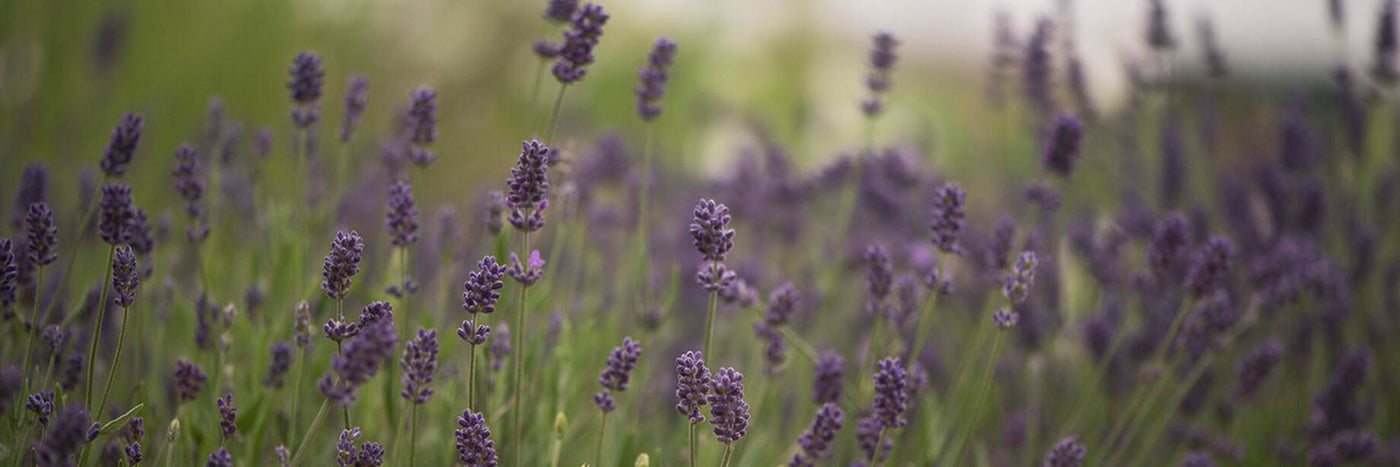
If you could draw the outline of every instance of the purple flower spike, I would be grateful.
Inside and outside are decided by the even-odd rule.
[[[136,255],[128,245],[120,245],[115,249],[112,268],[112,285],[116,303],[124,308],[128,308],[134,303],[136,291],[140,281]]]
[[[1042,145],[1041,160],[1047,170],[1063,177],[1069,177],[1072,173],[1080,151],[1083,134],[1083,124],[1078,116],[1069,112],[1063,112],[1058,115],[1053,123],[1046,141]]]
[[[16,292],[18,285],[18,265],[16,247],[10,239],[0,239],[0,311],[11,313],[10,309],[17,301]]]
[[[234,465],[231,454],[225,448],[221,447],[208,458],[205,467],[233,467]]]
[[[625,337],[621,345],[613,349],[599,378],[599,384],[605,389],[594,396],[597,404],[602,411],[609,412],[615,409],[612,400],[611,393],[624,391],[629,387],[630,373],[636,366],[642,351],[639,344],[629,337]]]
[[[711,422],[714,426],[713,431],[719,442],[726,444],[732,444],[742,438],[746,434],[750,418],[749,406],[744,400],[743,375],[731,367],[725,367],[716,372],[711,381],[711,392],[708,397],[708,402],[710,406]]]
[[[311,52],[302,52],[294,57],[293,65],[289,72],[290,78],[287,84],[291,98],[295,106],[291,114],[292,120],[298,128],[305,129],[319,120],[319,110],[317,106],[317,102],[321,96],[325,73],[321,63],[322,59],[319,55]]]
[[[544,276],[543,268],[547,263],[541,256],[538,250],[532,250],[526,263],[521,263],[520,259],[515,253],[511,253],[511,265],[509,269],[509,275],[518,282],[528,286],[533,284]]]
[[[131,225],[135,222],[135,209],[131,195],[131,187],[116,182],[103,187],[98,207],[98,229],[100,238],[109,245],[113,246],[127,242],[130,236]]]
[[[1035,270],[1039,264],[1036,254],[1032,251],[1025,251],[1019,255],[1010,272],[1003,279],[1002,290],[1004,295],[1011,304],[1024,304],[1035,279]]]
[[[291,365],[292,361],[292,346],[284,342],[276,342],[271,349],[271,359],[269,362],[266,375],[263,381],[265,387],[276,389],[280,388],[284,385],[285,376]]]
[[[931,239],[934,246],[946,254],[961,254],[962,248],[959,241],[964,225],[966,215],[964,210],[965,198],[965,192],[955,183],[947,183],[937,189],[934,200],[930,226],[932,233]]]
[[[706,291],[720,293],[728,289],[738,280],[736,273],[728,269],[724,263],[712,263],[708,264],[701,264],[697,273],[697,282],[703,286]]]
[[[708,403],[708,396],[711,386],[711,374],[706,366],[701,352],[695,351],[687,351],[676,359],[677,387],[675,394],[678,401],[676,407],[681,414],[686,416],[690,424],[696,424],[706,420],[700,408]]]
[[[405,247],[417,243],[419,225],[417,220],[419,211],[416,207],[411,185],[405,182],[396,182],[389,187],[388,207],[386,226],[391,236],[391,244],[396,247]]]
[[[175,391],[178,397],[179,402],[183,404],[194,400],[202,391],[207,378],[202,368],[187,359],[181,357],[177,359],[174,380]]]
[[[348,78],[347,90],[344,99],[344,110],[339,138],[343,142],[349,142],[353,137],[356,129],[360,123],[367,104],[369,81],[365,76],[353,75]]]
[[[494,312],[497,303],[501,296],[498,291],[504,287],[503,278],[506,272],[506,267],[498,263],[493,255],[483,257],[477,264],[475,270],[468,273],[468,278],[464,285],[463,302],[463,309],[472,314],[482,313],[489,314]]]
[[[1192,294],[1198,298],[1206,295],[1225,286],[1235,251],[1234,244],[1225,236],[1215,236],[1208,240],[1198,253],[1187,276],[1187,285]]]
[[[54,409],[54,393],[51,391],[41,391],[41,392],[29,395],[26,400],[25,408],[35,415],[36,419],[41,426],[47,426]]]
[[[831,350],[823,351],[815,365],[812,398],[814,403],[839,403],[842,396],[845,361],[843,357]]]
[[[44,162],[35,161],[26,165],[19,181],[19,189],[13,205],[10,220],[12,226],[20,229],[28,208],[31,204],[45,202],[48,197],[50,175],[48,166]],[[89,203],[96,188],[94,179],[92,183],[93,191],[80,191],[80,199],[84,207]],[[88,173],[90,169],[84,168],[82,173]]]
[[[564,41],[558,58],[551,72],[561,84],[568,85],[582,80],[586,73],[586,67],[594,62],[593,50],[597,45],[603,32],[603,26],[610,17],[599,4],[587,3],[575,13],[571,20],[571,28],[564,32]]]
[[[376,467],[382,465],[385,452],[384,448],[377,442],[365,442],[357,446],[362,432],[359,427],[342,430],[336,446],[336,462],[341,467]]]
[[[57,259],[58,231],[54,221],[54,216],[47,203],[39,202],[29,205],[25,219],[25,233],[27,241],[28,261],[36,266],[44,266],[52,263]]]
[[[408,112],[408,117],[413,148],[410,152],[410,158],[415,164],[425,168],[433,163],[437,157],[427,146],[434,142],[437,138],[437,126],[438,118],[437,114],[436,91],[426,87],[421,87],[412,91],[410,108]]]
[[[872,69],[866,79],[866,85],[871,95],[862,102],[862,110],[869,118],[879,115],[884,109],[882,96],[891,86],[891,72],[897,59],[895,50],[899,44],[898,40],[893,34],[886,32],[879,32],[873,36],[873,45],[870,55],[870,62]]]
[[[104,150],[102,159],[99,164],[102,170],[110,177],[121,177],[132,160],[143,134],[143,118],[140,114],[125,113],[117,126],[113,130],[107,146]]]
[[[635,90],[638,99],[637,110],[642,119],[649,121],[659,117],[662,111],[660,100],[665,95],[665,89],[669,76],[669,70],[673,62],[677,48],[677,44],[669,39],[662,37],[656,40],[649,56],[647,64],[639,70],[638,75],[640,83]]]
[[[505,205],[511,210],[507,220],[514,228],[527,232],[534,232],[543,227],[545,222],[543,216],[548,207],[548,202],[545,197],[550,187],[547,176],[550,148],[536,140],[522,142],[522,149],[515,168],[511,168],[511,175],[507,182]]]
[[[795,455],[790,466],[813,466],[815,461],[828,458],[831,454],[830,450],[836,434],[842,427],[845,414],[835,403],[826,403],[818,411],[808,429],[799,436],[798,443],[803,451]]]
[[[349,293],[353,278],[359,271],[359,264],[362,258],[364,244],[359,234],[353,231],[347,234],[341,230],[336,235],[332,243],[330,252],[326,257],[323,264],[323,275],[322,290],[332,299],[340,300],[346,297]]]
[[[464,320],[457,331],[458,337],[472,345],[481,345],[487,342],[491,333],[491,328],[487,325],[478,323],[472,320]]]
[[[1042,463],[1042,467],[1078,467],[1082,466],[1087,453],[1084,444],[1079,441],[1076,437],[1071,436],[1063,439],[1056,444],[1047,455]]]
[[[231,393],[227,393],[216,400],[220,416],[220,431],[224,439],[229,439],[237,431],[236,419],[238,410],[234,407]]]
[[[398,340],[392,321],[377,321],[361,327],[358,335],[343,346],[341,353],[332,359],[332,368],[342,381],[352,386],[361,386],[376,374],[381,364],[391,356]]]
[[[904,426],[907,422],[903,415],[907,407],[908,397],[910,389],[909,380],[909,375],[898,358],[888,357],[879,362],[875,376],[875,386],[874,415],[885,428],[898,428]]]
[[[795,312],[798,299],[799,299],[799,293],[792,283],[788,282],[781,285],[771,292],[767,309],[765,316],[765,322],[770,326],[775,327],[784,325],[788,323]]]
[[[400,363],[404,370],[402,378],[405,387],[401,394],[406,399],[416,404],[427,403],[434,391],[426,386],[433,381],[437,364],[438,350],[437,331],[429,329],[419,329],[415,338],[406,345]]]
[[[483,414],[467,409],[462,412],[457,421],[460,428],[454,431],[459,462],[469,467],[496,467],[498,463],[494,442],[491,438],[492,434]]]
[[[565,23],[570,21],[578,7],[578,0],[549,0],[546,7],[543,17],[547,20],[557,23]]]
[[[729,228],[730,217],[728,207],[711,199],[701,199],[697,204],[693,212],[693,218],[689,228],[695,246],[702,255],[705,261],[716,262],[724,261],[726,255],[733,248],[735,231]]]
[[[1019,320],[1019,314],[1006,307],[1002,307],[993,313],[993,319],[995,323],[999,328],[1006,329],[1015,326]]]

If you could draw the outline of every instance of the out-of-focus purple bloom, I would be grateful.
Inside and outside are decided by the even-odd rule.
[[[1237,382],[1233,393],[1237,398],[1246,399],[1252,397],[1258,390],[1271,374],[1282,356],[1283,348],[1278,342],[1271,340],[1261,345],[1241,360],[1237,367]]]
[[[1337,434],[1324,442],[1313,447],[1308,456],[1308,465],[1312,467],[1332,467],[1346,464],[1362,462],[1371,459],[1379,447],[1375,434],[1369,431],[1346,431]]]
[[[624,391],[629,387],[630,373],[636,366],[642,351],[639,344],[629,337],[625,337],[621,345],[612,350],[606,362],[605,367],[598,380],[603,390],[594,396],[595,402],[603,412],[610,412],[615,410],[611,393]]]
[[[1085,445],[1078,440],[1076,436],[1070,436],[1059,441],[1049,452],[1042,463],[1042,467],[1078,467],[1082,466],[1087,453]]]
[[[1233,244],[1226,236],[1216,236],[1209,239],[1206,244],[1196,254],[1187,278],[1187,287],[1195,297],[1200,297],[1225,286],[1235,251]]]
[[[503,369],[506,358],[509,357],[512,351],[511,344],[511,336],[509,327],[506,323],[502,322],[496,324],[490,333],[495,335],[497,339],[492,340],[488,350],[491,357],[490,367],[492,371],[499,371]]]
[[[284,342],[276,342],[271,349],[271,359],[268,365],[266,375],[263,380],[263,386],[276,389],[283,386],[286,374],[290,367],[292,362],[292,346]]]
[[[1160,52],[1165,52],[1174,49],[1176,45],[1176,40],[1170,28],[1168,16],[1163,0],[1149,0],[1149,8],[1146,32],[1146,41],[1153,50]]]
[[[1002,293],[1011,304],[1024,304],[1034,283],[1036,269],[1039,263],[1035,251],[1024,251],[1018,257],[1011,270],[1002,278]]]
[[[1216,465],[1208,452],[1202,451],[1190,451],[1183,457],[1182,467],[1215,467]]]
[[[826,403],[817,412],[809,428],[800,435],[797,441],[803,451],[795,455],[789,466],[812,466],[818,460],[826,459],[830,456],[831,446],[835,438],[836,433],[841,429],[844,419],[844,412],[834,403]]]
[[[701,352],[695,351],[687,351],[676,359],[677,388],[675,394],[677,399],[676,410],[688,418],[689,423],[693,425],[704,421],[705,418],[700,408],[708,403],[708,397],[711,387],[711,374],[706,366]]]
[[[788,282],[781,285],[772,291],[769,297],[768,306],[765,315],[765,322],[769,325],[775,327],[787,324],[796,310],[796,305],[799,298],[799,293],[792,283]]]
[[[511,264],[508,270],[510,277],[520,283],[526,285],[531,285],[543,277],[546,262],[541,256],[538,250],[532,250],[527,261],[522,263],[519,258],[515,253],[511,253],[510,258]]]
[[[965,198],[965,192],[955,183],[947,183],[938,188],[934,196],[930,227],[932,244],[943,252],[950,254],[961,254],[963,250],[958,241],[963,231],[966,214],[964,210]]]
[[[415,338],[406,344],[400,363],[404,370],[402,378],[405,387],[401,394],[406,399],[416,404],[421,404],[427,402],[434,392],[426,386],[434,380],[434,373],[437,367],[438,345],[436,330],[419,328]]]
[[[38,202],[28,205],[25,225],[26,245],[29,262],[39,266],[45,266],[55,261],[57,257],[58,237],[58,231],[54,221],[54,216],[47,203]]]
[[[54,393],[51,391],[41,391],[41,392],[29,395],[24,406],[27,410],[35,415],[36,419],[41,426],[47,426],[54,409]]]
[[[756,322],[754,326],[755,336],[765,341],[764,350],[765,363],[764,372],[768,375],[777,375],[782,373],[785,360],[787,347],[782,335],[777,329],[766,322]]]
[[[114,246],[128,241],[128,232],[133,221],[135,208],[132,199],[130,186],[118,183],[114,183],[103,186],[101,198],[99,202],[98,228],[100,238],[108,244]]]
[[[319,110],[317,106],[317,102],[321,96],[325,73],[321,63],[321,57],[315,53],[303,51],[294,57],[292,66],[289,71],[290,78],[287,84],[291,98],[295,106],[291,114],[292,121],[298,128],[305,129],[319,120]]]
[[[1279,117],[1278,128],[1278,142],[1279,160],[1284,169],[1294,173],[1306,171],[1314,162],[1314,149],[1315,136],[1301,104],[1294,104],[1287,107]]]
[[[253,153],[257,159],[263,159],[271,154],[275,138],[272,129],[264,126],[259,128],[253,137],[252,142]]]
[[[884,246],[877,243],[867,246],[864,256],[866,268],[867,302],[867,311],[877,312],[881,310],[872,309],[885,301],[891,291],[893,279],[893,273],[888,253]]]
[[[1347,354],[1338,362],[1324,391],[1315,397],[1313,410],[1307,425],[1307,431],[1315,436],[1320,438],[1344,431],[1361,427],[1368,418],[1368,410],[1361,405],[1358,394],[1370,371],[1371,361],[1370,354],[1364,347]]]
[[[1077,109],[1084,121],[1093,123],[1096,119],[1096,113],[1093,101],[1089,91],[1089,85],[1083,63],[1078,56],[1072,55],[1066,58],[1066,77],[1070,93],[1076,103]]]
[[[176,367],[174,375],[174,386],[178,399],[181,404],[193,401],[203,389],[207,377],[202,368],[184,357],[179,357],[176,362]]]
[[[845,360],[842,356],[830,350],[822,352],[815,364],[812,397],[814,403],[839,403],[842,397]]]
[[[522,149],[516,165],[511,170],[511,176],[507,179],[506,205],[511,211],[507,219],[515,229],[527,232],[537,231],[544,226],[545,221],[543,216],[549,205],[546,195],[550,186],[547,175],[550,148],[534,139],[522,143]]]
[[[310,342],[311,325],[310,324],[310,306],[308,302],[304,300],[297,304],[294,310],[295,322],[294,329],[295,339],[298,347],[306,347]]]
[[[594,62],[593,50],[597,45],[603,32],[603,27],[609,17],[601,5],[590,2],[586,4],[572,16],[570,29],[564,32],[564,41],[561,47],[559,57],[553,66],[552,73],[561,84],[566,85],[582,80],[586,73],[586,67]]]
[[[879,115],[884,109],[882,96],[891,86],[891,73],[897,58],[895,50],[899,44],[898,39],[891,33],[882,31],[873,35],[873,45],[870,55],[870,64],[872,68],[866,79],[866,85],[871,94],[862,102],[861,109],[869,118]]]
[[[419,211],[416,207],[411,185],[405,182],[396,182],[390,186],[388,200],[388,209],[386,223],[386,227],[390,233],[391,244],[396,247],[406,247],[417,242],[419,225],[417,220]]]
[[[18,267],[16,245],[9,239],[0,239],[0,311],[6,312],[7,320],[12,312],[11,307],[17,302],[18,276]]]
[[[225,447],[220,447],[209,457],[205,465],[207,467],[233,467],[234,463],[231,455]]]
[[[1176,212],[1164,217],[1156,223],[1147,251],[1147,258],[1153,277],[1161,284],[1180,284],[1191,264],[1189,227],[1184,217]]]
[[[708,402],[710,406],[711,422],[714,426],[713,431],[719,442],[726,444],[732,444],[740,439],[746,434],[750,418],[749,406],[744,400],[743,375],[731,367],[725,367],[715,372],[711,380],[711,392],[708,396]]]
[[[338,300],[344,299],[349,293],[353,278],[359,271],[359,264],[362,258],[364,244],[359,234],[354,231],[347,233],[343,231],[339,231],[332,242],[330,251],[323,263],[323,274],[322,289],[330,298]]]
[[[348,78],[348,84],[344,100],[344,112],[342,119],[339,137],[342,142],[349,142],[353,137],[356,129],[360,123],[367,104],[369,81],[365,76],[353,75]]]
[[[1008,307],[1002,307],[993,313],[993,320],[998,327],[1004,329],[1013,327],[1019,322],[1019,315],[1020,314]]]
[[[1054,92],[1051,77],[1053,70],[1050,48],[1054,29],[1052,20],[1040,17],[1035,24],[1032,33],[1026,42],[1022,61],[1025,99],[1035,108],[1037,115],[1047,119],[1052,114],[1056,106],[1053,96]]]
[[[205,189],[205,181],[200,177],[198,162],[195,149],[187,143],[182,145],[175,151],[175,167],[171,170],[175,188],[185,202],[184,211],[196,224],[203,218],[204,210],[200,203]]]
[[[116,303],[124,308],[128,308],[134,303],[136,291],[140,281],[136,256],[129,245],[120,245],[115,249],[112,267],[112,285],[116,298]]]
[[[470,467],[496,467],[498,462],[494,441],[491,439],[492,433],[486,422],[484,414],[467,409],[458,417],[457,422],[460,428],[454,431],[456,448],[458,455],[458,462]]]
[[[998,219],[993,231],[993,235],[988,243],[986,250],[987,258],[984,266],[990,270],[997,271],[1005,270],[1010,264],[1010,254],[1015,238],[1015,222],[1010,216],[1002,215]]]
[[[343,346],[341,353],[332,360],[332,368],[343,381],[352,386],[361,386],[376,374],[381,364],[391,356],[398,340],[392,321],[385,320],[368,323],[362,323],[358,335]]]
[[[484,224],[487,228],[488,233],[495,235],[499,234],[503,228],[503,214],[506,207],[506,203],[504,195],[501,191],[491,191],[487,196],[482,209]]]
[[[743,308],[754,306],[759,301],[758,291],[753,288],[744,280],[736,277],[735,279],[728,282],[726,286],[719,291],[719,297],[725,304],[737,306]]]
[[[85,362],[85,356],[78,352],[73,352],[65,359],[57,385],[65,392],[71,392],[75,390],[80,380]],[[0,382],[4,379],[0,377]],[[5,401],[10,400],[6,397]]]
[[[1083,133],[1083,123],[1077,115],[1069,112],[1062,112],[1057,115],[1041,148],[1041,161],[1047,170],[1063,177],[1068,177],[1072,174],[1075,163],[1079,155]]]
[[[49,350],[57,355],[63,349],[64,345],[67,341],[68,335],[60,325],[50,325],[44,328],[42,336]]]
[[[656,39],[646,65],[641,68],[638,73],[640,84],[634,89],[638,99],[637,106],[638,112],[642,119],[648,121],[654,119],[660,115],[662,111],[660,100],[665,95],[665,89],[669,76],[669,70],[673,62],[677,47],[676,43],[664,37]]]
[[[126,172],[127,166],[131,163],[142,136],[143,130],[143,118],[140,114],[126,113],[118,124],[113,130],[103,154],[100,164],[101,169],[110,177],[120,177]]]
[[[358,443],[362,432],[358,426],[342,430],[336,445],[336,462],[341,467],[376,467],[382,465],[385,451],[379,443],[373,442]]]
[[[224,439],[229,439],[237,430],[236,420],[237,414],[237,410],[233,403],[231,393],[227,393],[216,400],[220,416],[220,431]]]
[[[437,156],[427,147],[437,139],[437,94],[435,90],[425,87],[421,87],[414,90],[411,95],[411,103],[408,113],[408,117],[411,140],[413,147],[410,153],[410,158],[415,164],[425,168],[436,160]]]
[[[562,45],[553,43],[543,38],[539,38],[534,41],[532,48],[536,55],[543,60],[550,60],[558,57]]]
[[[1393,0],[1387,0],[1382,3],[1379,15],[1374,43],[1374,58],[1371,70],[1372,76],[1377,82],[1388,85],[1395,83],[1400,77],[1400,71],[1397,71],[1397,43],[1396,20],[1397,2]]]
[[[557,23],[564,23],[570,21],[578,7],[578,0],[548,0],[545,11],[543,16],[546,20]]]
[[[1203,59],[1208,76],[1217,79],[1225,78],[1230,72],[1225,59],[1224,53],[1218,42],[1213,22],[1209,18],[1204,16],[1197,20],[1197,30]]]
[[[869,466],[882,462],[888,457],[894,446],[893,436],[885,436],[883,442],[879,442],[881,432],[885,427],[875,412],[857,420],[856,433],[857,442],[860,448],[865,454],[864,462],[858,462],[862,466]]]
[[[20,178],[19,189],[14,202],[10,220],[12,227],[20,228],[30,205],[47,201],[49,186],[49,168],[44,162],[36,161],[26,165]],[[90,203],[92,195],[81,198],[81,203]]]
[[[874,415],[885,428],[898,428],[904,426],[907,422],[904,416],[907,406],[910,387],[909,382],[909,376],[902,364],[900,359],[893,357],[887,357],[879,362],[874,377],[875,394],[874,399]]]
[[[49,466],[74,465],[73,456],[91,440],[87,435],[91,420],[88,409],[80,403],[69,403],[60,410],[41,439],[33,446],[34,458],[38,465]]]

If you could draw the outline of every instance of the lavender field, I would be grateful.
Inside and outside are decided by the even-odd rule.
[[[960,45],[970,27],[904,2],[758,0],[750,2],[532,1],[89,2],[21,0],[0,8],[0,466],[1078,466],[1400,466],[1400,291],[1400,43],[1397,0],[1317,0],[1238,18],[1239,8],[1187,0],[967,2],[978,18],[978,48]],[[1326,45],[1259,47],[1282,29]]]

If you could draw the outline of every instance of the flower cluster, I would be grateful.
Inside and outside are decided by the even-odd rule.
[[[626,336],[621,345],[612,350],[606,362],[605,368],[600,375],[598,382],[604,389],[594,396],[595,404],[605,413],[615,410],[612,393],[625,391],[629,385],[631,371],[635,369],[642,351],[639,343]]]

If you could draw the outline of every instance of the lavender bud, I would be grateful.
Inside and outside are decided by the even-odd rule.
[[[1173,213],[1161,219],[1154,228],[1151,240],[1148,246],[1147,259],[1154,277],[1162,284],[1172,284],[1179,283],[1187,272],[1189,265],[1190,234],[1188,225],[1184,217],[1179,214]]]
[[[358,233],[354,231],[347,233],[340,231],[336,235],[331,244],[330,252],[325,258],[323,265],[323,276],[322,289],[330,298],[338,300],[344,299],[349,293],[353,278],[359,271],[359,264],[362,258],[364,244]]]
[[[177,358],[176,369],[174,375],[174,383],[175,391],[181,404],[190,402],[194,400],[204,388],[204,384],[207,378],[202,368],[183,357]]]
[[[56,260],[57,256],[56,251],[58,244],[57,228],[54,221],[53,213],[44,201],[28,205],[26,220],[26,227],[25,232],[27,241],[28,261],[41,267],[50,264]]]
[[[873,413],[858,420],[856,437],[859,446],[865,453],[865,459],[852,466],[868,466],[874,463],[883,462],[888,456],[894,445],[892,437],[886,437],[883,443],[879,442],[880,434],[884,427],[876,414]],[[878,459],[876,459],[877,444],[879,444],[878,453]]]
[[[1002,280],[1002,293],[1011,304],[1024,304],[1027,299],[1035,278],[1035,270],[1039,264],[1036,254],[1032,251],[1024,251],[1018,257],[1012,269]]]
[[[1019,320],[1019,314],[1007,307],[1002,307],[993,313],[993,320],[998,327],[1004,329],[1014,327]]]
[[[332,359],[332,368],[341,380],[353,387],[361,386],[376,374],[381,364],[391,356],[398,340],[392,321],[377,321],[361,327],[358,335],[343,346],[341,353]]]
[[[705,420],[700,408],[708,403],[708,394],[711,388],[711,374],[706,366],[701,352],[693,351],[687,351],[676,359],[677,388],[675,394],[678,401],[676,407],[679,412],[687,417],[690,424],[694,425]]]
[[[489,339],[491,331],[490,327],[484,324],[478,324],[472,320],[464,320],[457,331],[458,337],[472,345],[479,345],[483,344]]]
[[[768,325],[775,327],[784,325],[788,323],[795,311],[799,294],[796,288],[789,282],[780,286],[770,294],[768,306],[765,316],[765,320]]]
[[[43,162],[35,161],[26,165],[20,180],[19,189],[13,205],[14,207],[10,219],[11,225],[16,228],[20,227],[30,204],[46,202],[48,196],[49,182],[49,167]],[[80,197],[85,208],[92,198],[91,194]]]
[[[706,291],[716,293],[724,290],[730,287],[737,279],[736,274],[727,268],[725,264],[721,263],[712,263],[709,265],[701,265],[697,273],[697,282],[703,286]]]
[[[233,467],[234,463],[231,454],[223,447],[219,447],[208,459],[206,463],[206,467]]]
[[[964,205],[965,201],[965,192],[955,183],[947,183],[938,188],[934,197],[930,226],[932,233],[931,238],[933,245],[946,254],[960,254],[963,250],[958,241],[964,227],[965,217]]]
[[[1053,24],[1048,18],[1041,18],[1035,24],[1033,32],[1026,42],[1023,59],[1024,90],[1027,99],[1035,109],[1038,116],[1049,117],[1055,109],[1053,85],[1051,84],[1052,68],[1052,60],[1050,49],[1054,29]]]
[[[590,3],[586,4],[572,16],[570,29],[564,32],[564,41],[561,47],[559,57],[552,69],[552,73],[561,84],[566,85],[580,81],[586,75],[586,67],[594,62],[593,50],[597,45],[603,32],[603,27],[609,17],[601,5]]]
[[[1076,437],[1072,436],[1063,439],[1056,444],[1046,456],[1042,463],[1042,467],[1078,467],[1082,466],[1086,455],[1086,449],[1083,443],[1079,442]]]
[[[509,275],[516,281],[527,286],[532,284],[541,279],[544,273],[543,267],[546,265],[546,261],[542,259],[538,250],[532,250],[527,262],[522,263],[519,258],[514,252],[510,255],[511,265],[508,271]]]
[[[99,164],[102,170],[110,177],[120,177],[126,172],[127,166],[131,163],[142,136],[143,130],[143,118],[140,114],[126,113],[119,124],[113,129],[107,146],[104,150],[102,159]]]
[[[325,73],[321,63],[321,57],[315,53],[303,51],[293,58],[293,65],[289,71],[290,78],[287,84],[290,93],[291,99],[296,106],[292,112],[292,119],[298,128],[305,129],[319,120],[319,109],[315,108],[321,95]]]
[[[649,56],[647,64],[639,70],[638,75],[640,83],[635,90],[638,99],[637,104],[637,110],[642,119],[648,121],[653,120],[661,114],[662,110],[659,100],[665,95],[665,89],[669,76],[669,69],[672,65],[677,48],[676,43],[662,36],[656,40]]]
[[[708,397],[708,402],[710,406],[711,422],[714,426],[713,431],[719,442],[726,444],[732,444],[742,438],[746,433],[750,417],[749,406],[743,399],[744,395],[742,382],[743,375],[731,367],[725,367],[716,372],[711,381],[711,392]]]
[[[420,211],[416,208],[411,186],[405,182],[396,182],[390,186],[388,201],[388,209],[386,225],[391,237],[391,244],[396,247],[405,247],[418,242],[418,226],[417,218]]]
[[[578,7],[578,0],[548,0],[545,11],[543,16],[546,20],[557,23],[564,23],[570,21]]]
[[[715,262],[724,261],[726,255],[733,248],[735,231],[729,228],[730,217],[728,207],[711,199],[700,199],[693,212],[693,218],[689,228],[695,246],[705,261]]]
[[[116,298],[116,303],[124,308],[128,308],[134,303],[136,291],[140,281],[136,256],[128,245],[120,245],[115,250],[112,268],[112,285]]]
[[[421,87],[414,90],[411,95],[411,103],[408,113],[411,141],[414,145],[409,157],[418,165],[425,168],[436,160],[436,156],[426,147],[437,139],[437,113],[436,92],[432,89],[425,87]]]
[[[484,204],[483,213],[484,219],[487,230],[491,235],[497,235],[503,230],[503,213],[506,207],[506,201],[503,193],[499,191],[492,191],[488,195]]]
[[[903,427],[907,422],[903,415],[907,408],[909,385],[909,375],[898,358],[888,357],[879,362],[874,377],[875,383],[874,415],[885,428],[896,428]]]
[[[200,202],[205,189],[205,182],[200,178],[197,158],[194,148],[187,143],[181,145],[176,151],[174,156],[176,161],[172,174],[175,189],[186,203],[184,208],[187,215],[192,219],[198,220],[203,217],[203,209]]]
[[[0,239],[0,311],[12,313],[10,309],[17,301],[16,291],[18,287],[18,276],[19,270],[17,262],[16,245],[9,239]]]
[[[883,110],[882,95],[890,89],[891,81],[890,74],[897,59],[895,51],[900,42],[890,32],[878,32],[873,37],[873,45],[870,55],[871,72],[867,75],[866,85],[871,94],[862,103],[862,111],[869,117],[878,116]]]
[[[1187,285],[1192,294],[1198,298],[1225,286],[1231,263],[1235,253],[1234,244],[1225,236],[1216,236],[1209,239],[1207,243],[1197,253],[1190,271],[1187,276]]]
[[[41,392],[29,395],[26,400],[25,407],[27,410],[35,415],[36,419],[41,426],[47,426],[54,409],[54,393],[51,391],[41,391]]]
[[[1083,124],[1078,116],[1069,112],[1061,112],[1055,119],[1046,140],[1042,143],[1041,160],[1046,169],[1062,177],[1069,177],[1072,173],[1081,148],[1081,141],[1083,137]]]
[[[57,354],[61,352],[68,336],[59,325],[51,325],[44,328],[42,336],[51,353]]]
[[[295,332],[295,339],[298,347],[305,347],[309,344],[311,331],[309,305],[307,301],[303,300],[294,308],[295,322],[294,328]]]
[[[512,349],[510,343],[511,339],[510,330],[507,324],[503,322],[497,324],[491,332],[496,335],[496,339],[494,339],[488,349],[491,357],[491,362],[490,367],[492,371],[499,371],[503,369],[506,358],[510,356]]]
[[[1239,398],[1244,399],[1252,397],[1267,379],[1273,371],[1282,356],[1283,348],[1278,342],[1271,340],[1261,345],[1241,360],[1237,367],[1237,384],[1234,390],[1234,395]]]
[[[283,387],[286,372],[289,370],[292,360],[292,347],[288,344],[284,342],[279,342],[274,344],[271,350],[271,359],[268,365],[266,375],[262,382],[264,386],[270,388],[277,389]]]
[[[548,202],[545,197],[549,188],[547,173],[550,148],[533,139],[522,143],[522,149],[515,168],[511,168],[511,177],[507,180],[506,205],[511,210],[508,220],[514,228],[527,232],[537,231],[544,226],[543,212],[548,208]]]
[[[458,417],[457,422],[460,428],[454,431],[458,462],[470,467],[496,467],[498,462],[494,442],[491,438],[492,434],[483,414],[467,409]]]
[[[845,366],[845,361],[842,356],[831,350],[823,351],[815,365],[812,397],[813,403],[839,403],[842,397],[843,381]]]
[[[61,409],[44,434],[34,446],[34,458],[38,465],[46,466],[68,465],[81,448],[89,442],[88,431],[92,422],[87,408],[80,403],[69,403]]]
[[[427,402],[434,392],[426,386],[432,382],[437,365],[438,345],[436,330],[430,330],[420,329],[415,337],[406,344],[402,358],[400,362],[404,372],[402,379],[405,387],[401,394],[406,399],[416,404],[421,404]]]
[[[595,402],[603,412],[609,412],[615,409],[612,403],[611,392],[624,392],[628,387],[630,379],[630,373],[636,366],[642,351],[639,344],[629,337],[625,337],[621,345],[614,348],[606,361],[605,368],[599,378],[599,383],[605,390],[595,395]]]
[[[348,78],[347,90],[344,99],[344,113],[342,119],[340,133],[340,141],[347,143],[353,138],[356,129],[360,123],[367,104],[369,80],[365,76],[353,75]]]
[[[783,339],[782,335],[777,329],[765,322],[758,322],[754,324],[755,336],[765,341],[764,351],[765,361],[764,373],[771,376],[778,375],[782,373],[786,355],[786,344]]]
[[[477,264],[475,270],[468,273],[467,280],[464,284],[463,303],[463,309],[472,314],[483,313],[488,314],[493,313],[500,296],[499,290],[504,287],[503,278],[506,272],[506,267],[497,263],[495,257],[487,255],[483,257]]]
[[[828,458],[831,454],[830,449],[836,434],[841,429],[844,419],[844,412],[834,403],[826,403],[817,412],[809,428],[800,435],[797,441],[803,452],[794,457],[793,464],[810,465],[815,461]]]
[[[231,393],[227,393],[216,400],[220,416],[220,431],[224,439],[230,439],[237,429],[236,421],[237,413],[237,409],[233,405]]]
[[[131,188],[125,184],[113,183],[103,187],[99,204],[98,227],[100,239],[112,246],[126,242],[130,225],[134,222],[135,210],[131,195]]]
[[[866,277],[868,305],[877,305],[887,298],[891,290],[893,279],[893,273],[888,254],[886,250],[882,245],[876,243],[868,246],[865,252],[864,257],[867,266]]]
[[[532,49],[537,56],[544,60],[550,60],[558,57],[561,49],[561,45],[550,42],[545,39],[541,38],[535,40],[532,46]]]

